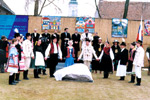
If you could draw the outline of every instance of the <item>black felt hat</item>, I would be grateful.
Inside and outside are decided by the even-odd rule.
[[[87,38],[84,40],[90,42],[89,38]]]
[[[137,44],[134,42],[132,43],[130,44],[134,46]]]
[[[139,43],[141,46],[143,42],[140,40],[138,40],[137,43]]]
[[[123,41],[120,45],[126,46],[126,43],[124,42]]]

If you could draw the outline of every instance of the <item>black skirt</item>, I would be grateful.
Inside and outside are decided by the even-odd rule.
[[[51,54],[49,59],[48,57],[47,64],[47,68],[56,67],[56,66],[58,63],[58,54],[52,54]]]
[[[132,72],[133,65],[133,61],[128,61],[127,72]]]
[[[112,61],[110,57],[110,55],[106,55],[105,52],[103,56],[102,55],[101,64],[101,70],[103,71],[112,72]]]

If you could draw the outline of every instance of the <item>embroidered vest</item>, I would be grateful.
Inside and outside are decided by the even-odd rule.
[[[51,46],[50,54],[54,54],[54,47],[53,43],[50,44]],[[57,46],[57,51],[58,49],[58,43],[56,44]]]

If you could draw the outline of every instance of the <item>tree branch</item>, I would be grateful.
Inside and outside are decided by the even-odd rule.
[[[96,9],[98,13],[99,18],[101,18],[100,12],[98,6],[96,2],[96,0],[95,1],[95,3]]]
[[[46,0],[44,0],[44,1],[40,10],[40,11],[38,15],[40,15],[43,9],[46,2]],[[53,1],[54,1],[55,0],[53,0]]]

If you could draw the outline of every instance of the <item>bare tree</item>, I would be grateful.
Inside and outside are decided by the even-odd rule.
[[[123,18],[127,18],[128,10],[128,8],[130,0],[126,0],[124,9],[124,13]]]
[[[61,13],[62,11],[61,11],[61,8],[58,7],[54,2],[55,0],[44,0],[41,7],[39,8],[39,5],[42,2],[42,0],[26,0],[25,10],[27,11],[28,10],[28,7],[31,2],[34,2],[36,4],[34,5],[34,16],[40,16],[41,15],[42,11],[44,9],[44,7],[46,7],[48,6],[51,4],[55,7],[55,9],[57,9]],[[48,2],[48,4],[46,4],[46,1]],[[40,9],[40,10],[39,10]]]
[[[97,10],[99,18],[101,18],[100,12],[97,4],[97,1],[95,0],[96,12]]]

